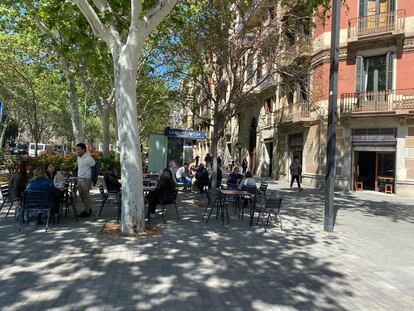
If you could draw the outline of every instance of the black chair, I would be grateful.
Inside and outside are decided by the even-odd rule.
[[[256,224],[259,222],[261,214],[263,214],[265,219],[264,224],[265,231],[267,231],[267,227],[271,221],[276,221],[279,225],[282,230],[283,230],[283,226],[281,214],[283,197],[269,197],[266,201],[265,205],[259,205],[256,209],[259,213]]]
[[[76,201],[77,183],[77,179],[71,178],[69,178],[65,183],[65,189],[67,189],[65,192],[64,196],[65,210],[65,217],[67,217],[69,207],[71,208],[73,213],[76,220],[77,221],[79,221],[76,205]]]
[[[119,222],[120,221],[121,213],[122,206],[121,193],[120,191],[113,190],[109,191],[105,191],[104,187],[101,183],[98,187],[101,195],[101,205],[98,213],[95,219],[95,221],[99,218],[107,201],[111,194],[115,196],[116,197],[117,205],[117,222]]]
[[[213,208],[211,208],[208,218],[206,222],[207,224],[214,209],[215,207],[216,209],[216,219],[220,213],[222,223],[224,226],[225,213],[227,218],[227,223],[229,223],[229,218],[228,207],[231,205],[235,205],[235,211],[240,202],[240,197],[238,196],[221,194],[223,193],[219,192],[218,192],[216,198],[215,196],[215,200],[211,200],[214,204]]]
[[[249,194],[242,197],[244,203],[240,205],[241,210],[242,214],[241,218],[244,219],[244,211],[245,207],[250,207],[250,214],[251,218],[250,221],[250,225],[254,224],[253,223],[253,219],[254,211],[256,206],[257,198],[257,189],[255,185],[245,185],[247,186],[243,186],[242,190],[248,192]]]
[[[0,212],[6,203],[10,204],[9,208],[6,214],[6,219],[11,209],[16,201],[18,201],[18,198],[17,198],[10,200],[9,193],[9,185],[7,184],[2,184],[4,185],[0,185],[0,190],[2,195],[3,201],[0,207]],[[17,217],[17,213],[15,211],[15,217]]]
[[[160,196],[160,204],[162,207],[162,214],[163,222],[166,223],[164,215],[165,211],[167,205],[174,205],[175,207],[177,219],[178,222],[179,218],[178,210],[176,202],[178,194],[178,190],[174,190],[176,191],[164,193],[166,194],[161,198]]]
[[[202,216],[202,220],[203,220],[210,207],[210,211],[206,222],[207,224],[209,220],[212,213],[215,208],[216,210],[216,218],[218,218],[218,216],[220,208],[220,200],[219,196],[217,192],[209,191],[206,192],[207,196],[207,201],[208,199],[207,205],[204,211]]]
[[[52,195],[48,192],[25,191],[23,194],[23,202],[21,216],[20,214],[19,233],[21,230],[21,228],[24,221],[24,216],[27,212],[27,222],[29,225],[29,211],[46,212],[47,214],[47,219],[45,227],[45,231],[47,232],[49,224],[50,217],[52,204],[51,196]]]
[[[266,202],[266,194],[268,186],[268,183],[266,182],[262,182],[259,187],[258,193],[259,197],[263,196]]]

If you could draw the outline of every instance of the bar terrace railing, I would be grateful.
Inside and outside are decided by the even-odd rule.
[[[347,93],[342,94],[340,101],[341,113],[362,112],[380,112],[395,111],[414,110],[414,87],[413,89],[409,89],[387,90],[375,92]]]
[[[280,124],[290,122],[296,122],[309,120],[310,116],[310,104],[307,102],[301,102],[286,106],[285,106],[275,111],[275,122],[276,124]]]
[[[385,33],[396,32],[400,33],[404,31],[405,25],[405,10],[399,10],[395,11],[374,15],[370,15],[362,17],[351,19],[348,22],[348,39],[356,40],[362,37],[368,36],[379,35]]]

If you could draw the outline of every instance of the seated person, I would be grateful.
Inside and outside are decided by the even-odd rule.
[[[218,167],[217,170],[217,188],[220,188],[221,187],[222,179],[223,175],[222,177],[222,171],[220,167]]]
[[[191,166],[190,164],[189,172],[189,176],[191,179],[191,191],[194,191],[195,190],[196,182],[195,173],[196,175],[196,167],[193,163]]]
[[[240,168],[236,166],[237,167],[234,167],[233,171],[229,176],[227,181],[227,185],[229,189],[237,189],[237,188],[242,180],[243,179],[243,175],[240,174]]]
[[[22,161],[19,166],[18,171],[14,174],[12,176],[9,182],[9,198],[8,198],[10,202],[14,200],[18,202],[15,204],[19,207],[21,205],[20,203],[22,196],[22,194],[26,187],[28,180],[27,168],[27,164],[26,161]]]
[[[46,176],[50,181],[52,183],[53,189],[52,195],[54,210],[53,208],[52,212],[59,213],[61,200],[64,196],[65,182],[65,178],[61,172],[57,170],[53,163],[49,163],[45,168]]]
[[[65,186],[65,178],[61,172],[53,165],[55,164],[49,163],[45,168],[46,173],[46,177],[50,179],[52,182],[55,189],[60,190],[58,189],[63,189]]]
[[[184,185],[184,190],[189,190],[191,187],[191,180],[189,177],[189,165],[188,163],[184,163],[184,165],[177,170],[176,173],[176,178],[177,182],[182,182]]]
[[[121,188],[121,184],[118,180],[118,175],[117,177],[115,169],[113,165],[109,165],[106,169],[105,173],[104,174],[104,181],[108,192],[120,192]]]
[[[156,186],[155,190],[149,193],[147,197],[148,201],[148,209],[149,207],[151,213],[153,214],[155,213],[157,204],[160,204],[160,202],[166,193],[168,193],[172,192],[176,190],[176,185],[174,181],[171,177],[171,173],[169,170],[165,169],[161,174]]]
[[[250,171],[248,172],[247,172],[245,176],[240,183],[238,187],[238,189],[243,189],[248,187],[252,187],[256,188],[256,181],[253,177],[253,175]]]
[[[209,185],[209,175],[207,170],[203,164],[200,164],[199,167],[198,167],[195,175],[197,188],[198,188],[201,193],[205,192],[204,191],[204,187]]]
[[[33,177],[29,182],[26,189],[27,191],[42,192],[47,192],[51,195],[53,190],[53,185],[52,181],[48,178],[45,176],[47,176],[44,168],[42,167],[36,167],[33,171]],[[40,212],[37,216],[37,224],[39,225],[43,224],[42,221],[42,213]]]

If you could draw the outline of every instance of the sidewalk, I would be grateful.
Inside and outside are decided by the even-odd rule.
[[[175,222],[174,209],[169,210],[162,236],[143,238],[110,238],[97,235],[104,222],[84,221],[77,223],[70,217],[46,232],[35,226],[25,227],[22,234],[18,233],[16,224],[12,218],[4,219],[4,208],[0,216],[0,310],[273,310],[412,310],[414,305],[414,200],[375,193],[337,193],[335,203],[339,207],[334,234],[328,234],[323,231],[323,191],[314,189],[306,189],[302,192],[290,191],[286,183],[270,182],[269,191],[284,196],[284,231],[274,226],[266,234],[262,226],[249,227],[248,217],[241,221],[232,213],[229,226],[213,218],[208,224],[201,221],[205,197],[199,194],[180,193],[180,222]],[[115,218],[114,208],[104,210],[103,219]],[[95,197],[95,212],[99,204],[99,197]],[[162,220],[158,214],[156,221]]]

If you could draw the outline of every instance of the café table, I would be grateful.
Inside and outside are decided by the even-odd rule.
[[[220,200],[222,224],[224,224],[224,206],[226,198],[227,197],[233,197],[240,198],[244,196],[250,196],[252,195],[248,192],[243,190],[233,189],[219,189],[218,191],[220,195]],[[252,220],[251,218],[251,222],[252,224]]]

